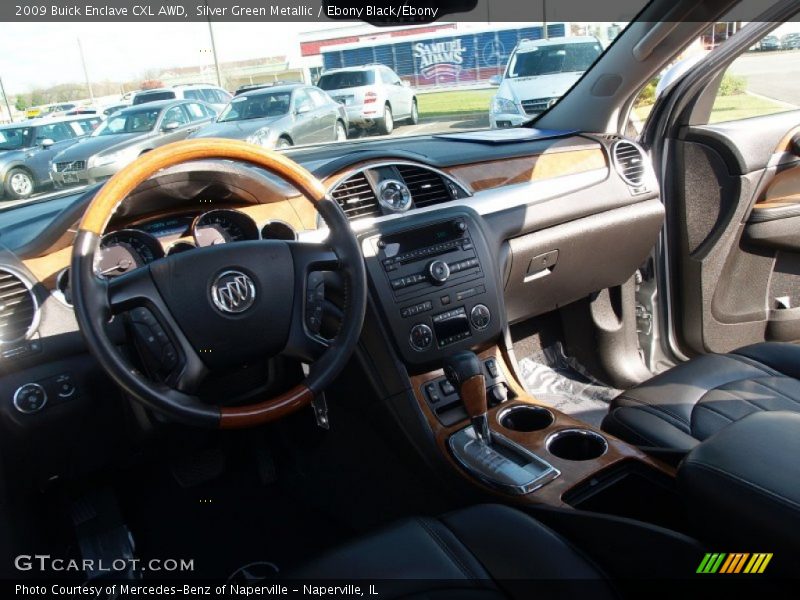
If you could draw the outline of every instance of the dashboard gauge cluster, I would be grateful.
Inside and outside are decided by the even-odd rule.
[[[203,247],[232,242],[259,239],[260,235],[258,227],[254,220],[246,214],[235,210],[225,209],[220,209],[207,212],[197,217],[192,225],[192,233],[197,247]]]
[[[98,274],[109,278],[121,275],[127,272],[150,263],[164,256],[164,251],[159,240],[149,233],[136,229],[124,229],[104,235],[100,243],[100,248],[95,259],[95,269]]]
[[[296,240],[296,232],[289,224],[275,220],[267,222],[260,231],[257,223],[246,213],[233,209],[215,209],[195,217],[184,215],[174,216],[146,222],[131,228],[111,232],[102,237],[95,261],[95,269],[98,275],[111,278],[151,263],[161,258],[203,247],[248,240],[268,239],[281,240]]]

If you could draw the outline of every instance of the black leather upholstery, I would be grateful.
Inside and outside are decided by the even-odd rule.
[[[401,521],[376,533],[344,545],[289,575],[290,579],[365,580],[381,582],[379,591],[382,598],[448,598],[479,599],[548,597],[546,590],[556,591],[552,586],[536,586],[531,580],[559,580],[557,591],[567,597],[572,586],[576,592],[587,590],[580,580],[603,580],[600,570],[555,533],[522,512],[502,505],[479,505],[451,513],[436,519],[418,518]],[[599,581],[592,588],[594,598],[613,598],[611,587]]]
[[[602,425],[604,430],[637,445],[686,453],[699,443],[729,424],[753,413],[764,411],[800,411],[800,346],[786,343],[763,343],[742,348],[730,354],[710,354],[695,358],[649,380],[615,398]]]
[[[800,550],[800,437],[800,413],[770,412],[751,415],[723,429],[691,451],[681,464],[678,473],[678,481],[691,515],[698,524],[707,530],[709,538],[747,547],[762,547],[771,552],[782,549],[795,553]]]

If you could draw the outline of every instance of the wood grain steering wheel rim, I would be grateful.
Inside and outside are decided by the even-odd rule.
[[[164,146],[145,154],[113,176],[98,192],[89,205],[80,223],[73,248],[71,272],[76,317],[89,347],[109,375],[127,392],[146,406],[168,414],[187,424],[231,429],[255,426],[278,419],[308,404],[341,370],[357,344],[366,309],[366,274],[357,239],[340,207],[328,197],[322,183],[307,170],[282,154],[239,141],[212,138],[181,141]],[[116,351],[105,332],[105,325],[116,312],[110,296],[114,281],[101,278],[94,273],[94,256],[105,228],[122,201],[142,183],[161,170],[187,162],[201,159],[224,159],[240,161],[265,169],[292,185],[314,204],[329,228],[328,242],[347,287],[347,304],[339,333],[319,359],[313,363],[309,375],[304,382],[277,396],[254,404],[223,408],[202,403],[196,397],[146,379],[138,370]],[[174,326],[176,321],[162,315],[162,319]],[[149,265],[134,271],[148,271]],[[268,242],[248,242],[255,245]],[[295,250],[303,246],[297,242]]]

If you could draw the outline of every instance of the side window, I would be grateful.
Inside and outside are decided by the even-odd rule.
[[[733,61],[724,74],[715,98],[709,121],[711,123],[734,121],[786,111],[795,110],[800,89],[796,83],[800,74],[796,61],[782,52],[783,47],[781,39],[776,34],[770,34]]]
[[[178,105],[171,108],[167,111],[162,122],[164,125],[169,123],[176,122],[181,126],[182,126],[188,123],[188,118],[182,106]]]
[[[390,85],[397,85],[400,81],[398,77],[391,71],[387,69],[381,69],[381,76],[383,83]]]
[[[301,89],[296,91],[294,96],[293,103],[293,107],[295,111],[299,110],[301,107],[306,106],[310,108],[314,107],[308,94],[305,90]]]
[[[90,134],[99,124],[101,120],[98,118],[91,119],[87,119],[73,122],[72,121],[73,129],[78,128],[80,129],[80,133],[76,131],[76,135],[81,136]]]
[[[331,102],[330,98],[323,92],[319,91],[321,90],[311,88],[308,91],[308,93],[317,107],[321,107],[325,106]]]
[[[214,90],[218,99],[218,103],[227,103],[232,99],[232,95],[225,91],[217,89],[218,90]]]
[[[193,89],[189,89],[184,91],[184,98],[194,100],[202,100],[203,98],[199,90]]]
[[[185,105],[185,106],[191,120],[194,121],[205,119],[209,116],[204,106],[197,103],[189,103]]]
[[[65,123],[57,123],[53,124],[49,124],[40,128],[37,132],[36,139],[37,144],[46,139],[51,139],[55,142],[61,141],[75,137],[74,133],[71,130]]]

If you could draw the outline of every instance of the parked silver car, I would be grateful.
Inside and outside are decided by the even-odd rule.
[[[157,147],[185,138],[215,117],[216,113],[212,107],[202,102],[166,100],[129,107],[113,114],[91,135],[53,158],[51,165],[51,176],[56,187],[90,184],[107,179],[142,154]]]
[[[259,89],[235,97],[223,111],[215,122],[196,132],[190,137],[218,137],[243,140],[269,148],[285,148],[295,145],[347,140],[347,116],[343,107],[318,88],[299,84],[292,84]]]
[[[52,184],[49,165],[52,158],[84,137],[92,133],[101,123],[100,116],[87,115],[75,117],[53,117],[41,118],[0,126],[0,192],[0,196],[9,199],[23,199]]]
[[[213,106],[216,111],[220,112],[232,98],[231,94],[222,88],[208,84],[181,84],[175,86],[138,91],[134,93],[131,104],[136,105],[163,100],[197,100]]]
[[[396,122],[402,120],[415,125],[419,119],[419,110],[415,91],[395,74],[393,70],[383,65],[368,65],[360,67],[338,69],[327,71],[320,77],[317,86],[328,93],[333,99],[345,106],[350,125],[364,129],[376,129],[379,134],[392,133]]]

